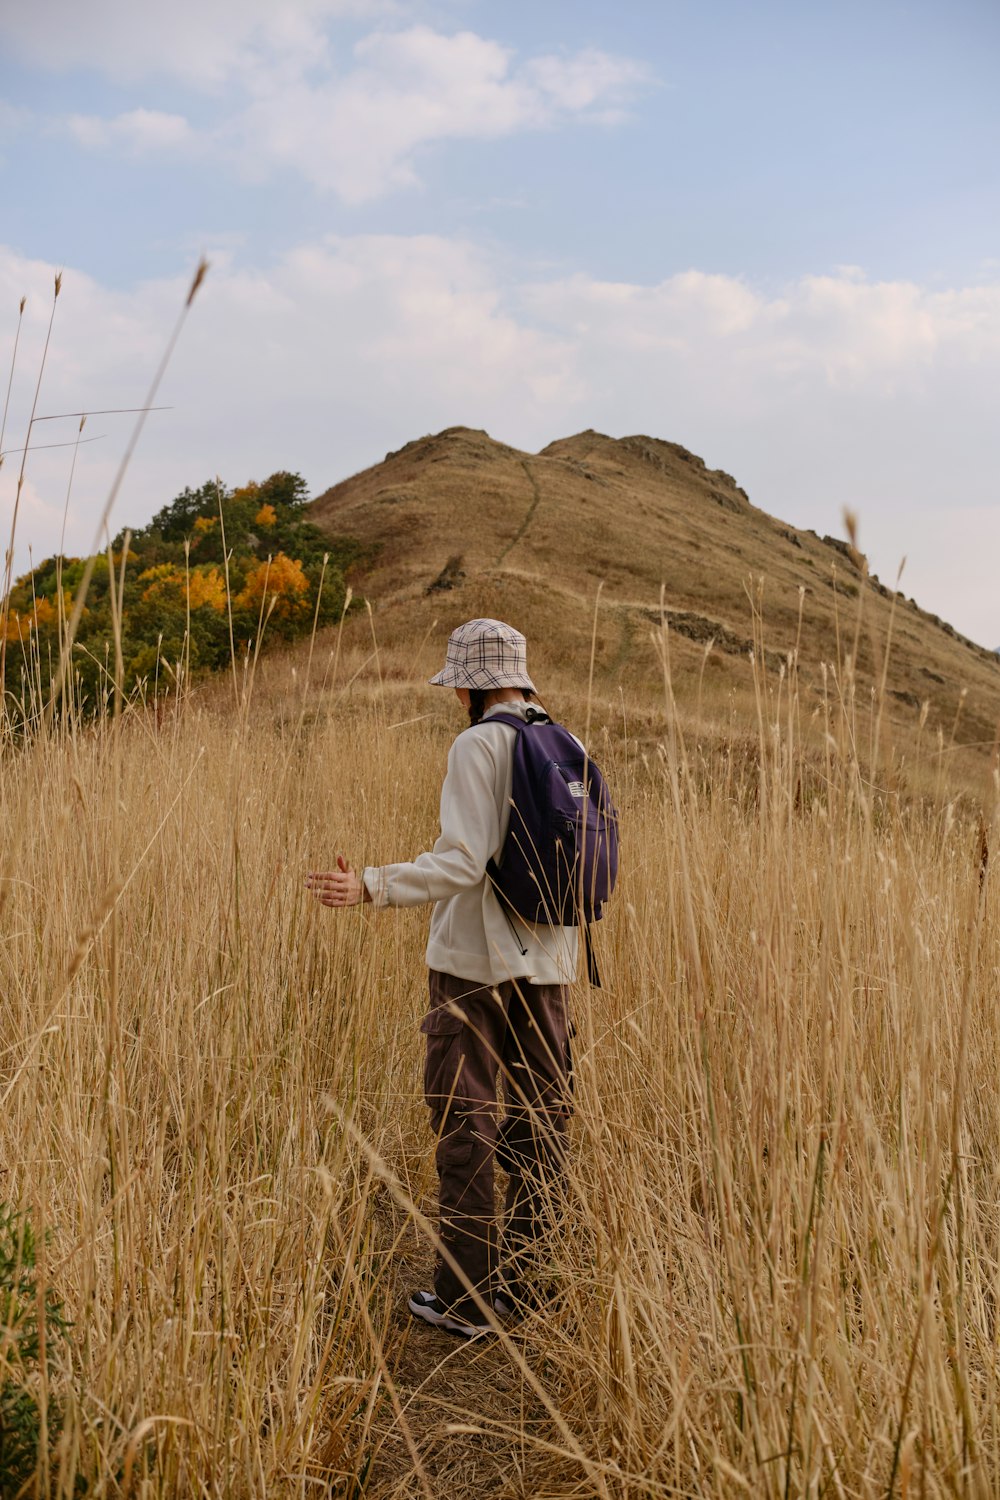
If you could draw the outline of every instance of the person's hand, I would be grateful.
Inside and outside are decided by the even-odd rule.
[[[343,907],[356,905],[371,900],[367,887],[342,855],[338,855],[336,871],[309,873],[306,878],[306,886],[323,905],[334,907]]]

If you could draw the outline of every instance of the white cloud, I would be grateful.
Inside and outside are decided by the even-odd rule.
[[[618,434],[641,431],[680,442],[735,474],[763,509],[821,533],[837,531],[845,503],[861,513],[862,541],[880,575],[889,580],[906,553],[906,592],[986,645],[1000,644],[993,541],[1000,533],[1000,445],[993,406],[1000,375],[1000,281],[944,290],[869,281],[855,272],[802,279],[771,296],[740,280],[692,271],[652,286],[597,281],[583,276],[512,285],[489,256],[470,243],[432,237],[366,236],[304,244],[272,266],[248,268],[233,255],[220,255],[193,310],[161,396],[174,410],[151,418],[119,505],[116,523],[141,522],[181,489],[218,472],[232,483],[282,467],[300,469],[317,491],[419,434],[463,422],[530,450],[587,425]],[[181,282],[149,282],[127,293],[110,291],[69,268],[59,302],[42,410],[134,404],[142,396],[184,293]],[[50,305],[54,268],[0,250],[0,311],[29,294],[9,443],[25,418]],[[70,547],[86,549],[129,419],[92,419],[87,431],[108,435],[82,452],[70,526]],[[51,516],[61,510],[70,455],[57,451],[32,458],[29,472],[35,495],[22,535],[39,559],[56,545]],[[0,469],[0,524],[9,513],[15,464]],[[73,437],[56,422],[46,436]]]
[[[467,31],[449,36],[418,25],[402,31],[372,33],[355,46],[355,66],[342,77],[330,75],[315,83],[302,78],[293,90],[261,78],[254,101],[231,121],[226,132],[235,152],[259,174],[281,167],[301,173],[320,189],[336,191],[349,202],[360,202],[418,181],[415,158],[421,147],[448,139],[491,139],[549,126],[562,119],[587,117],[596,107],[617,105],[639,82],[643,73],[633,62],[590,51],[562,59],[536,59],[519,68],[509,48]]]
[[[523,289],[523,301],[538,317],[572,327],[584,338],[602,337],[609,329],[622,348],[634,351],[688,351],[707,334],[724,338],[748,330],[761,315],[762,299],[737,278],[688,270],[651,287],[628,283],[596,281],[581,273],[562,281],[552,281]]]
[[[83,7],[75,0],[46,0],[33,4],[8,4],[0,7],[0,41],[8,54],[45,70],[90,69],[120,81],[132,82],[151,76],[171,76],[200,87],[217,88],[233,77],[264,62],[290,62],[304,69],[326,55],[325,23],[340,18],[372,19],[400,9],[395,0],[274,0],[173,0],[169,5],[140,4],[133,0],[91,0]]]
[[[606,343],[623,353],[673,351],[692,369],[726,367],[729,378],[741,383],[747,370],[768,371],[767,390],[781,382],[816,381],[832,386],[883,392],[902,387],[921,388],[925,373],[936,370],[956,352],[963,362],[1000,356],[1000,282],[936,292],[909,282],[870,282],[851,266],[834,275],[804,277],[770,298],[738,278],[687,270],[652,286],[597,281],[581,274],[524,288],[523,301],[535,316],[557,326],[574,328],[591,343]]]
[[[324,23],[347,8],[344,0],[301,0],[293,7],[247,4],[231,17],[232,26],[219,26],[219,6],[193,6],[189,33],[174,8],[170,13],[170,31],[161,35],[158,21],[150,28],[163,44],[155,48],[146,29],[133,23],[145,10],[133,6],[120,15],[116,4],[98,5],[97,32],[107,31],[112,13],[122,24],[102,63],[91,33],[70,25],[48,62],[88,62],[121,72],[172,71],[221,91],[214,122],[195,131],[184,115],[139,107],[111,118],[74,113],[63,124],[81,147],[120,150],[132,155],[193,147],[258,179],[289,171],[351,202],[361,202],[418,182],[417,159],[422,148],[451,139],[492,139],[579,119],[605,124],[621,118],[623,106],[646,78],[637,63],[595,50],[517,61],[511,49],[468,30],[448,35],[422,25],[372,32],[358,41],[345,68],[334,55]],[[16,41],[36,34],[19,7],[15,17],[0,18],[0,39],[6,27]],[[366,16],[385,8],[359,0],[350,9]],[[176,52],[176,36],[184,37],[184,51]]]
[[[599,108],[601,119],[617,118],[620,111],[629,101],[637,86],[649,82],[648,71],[631,60],[614,56],[595,49],[585,49],[575,55],[565,56],[546,56],[531,60],[525,68],[525,75],[554,109],[572,113],[579,113]]]
[[[78,114],[67,117],[66,128],[79,144],[91,148],[119,147],[135,157],[151,151],[169,151],[193,146],[195,134],[186,118],[181,115],[139,108],[109,119]]]

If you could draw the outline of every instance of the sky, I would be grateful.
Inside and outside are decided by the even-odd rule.
[[[110,529],[140,525],[182,489],[217,476],[233,486],[283,468],[302,472],[314,495],[421,434],[462,423],[529,451],[584,428],[675,440],[734,475],[756,505],[792,524],[842,536],[844,508],[855,511],[873,571],[908,594],[983,645],[1000,647],[1000,90],[1000,7],[995,0],[754,0],[182,0],[152,8],[126,0],[0,4],[0,397],[11,387],[0,451],[0,528],[7,539],[33,400],[37,416],[135,406],[144,401],[201,254],[212,263],[164,377],[116,502]],[[17,524],[16,565],[91,549],[132,418],[90,415],[79,447],[37,447],[27,458]],[[70,417],[33,425],[31,444],[73,444],[79,420]]]

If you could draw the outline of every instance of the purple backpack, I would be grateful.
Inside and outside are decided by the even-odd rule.
[[[601,772],[570,732],[537,709],[529,709],[525,717],[501,712],[490,715],[483,723],[502,722],[518,731],[514,747],[510,823],[499,859],[488,862],[487,873],[500,900],[529,923],[571,926],[598,920],[615,884],[618,865],[618,816]]]

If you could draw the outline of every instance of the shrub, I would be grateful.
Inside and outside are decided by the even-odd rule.
[[[0,1496],[18,1495],[35,1474],[44,1431],[51,1446],[61,1429],[61,1408],[51,1397],[47,1402],[44,1425],[39,1399],[43,1383],[47,1387],[51,1348],[64,1339],[68,1325],[63,1315],[61,1302],[47,1286],[39,1299],[35,1238],[29,1219],[0,1203]],[[39,1311],[43,1314],[43,1328],[39,1327]]]

